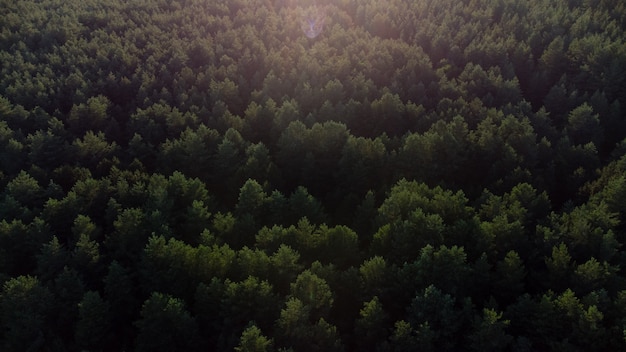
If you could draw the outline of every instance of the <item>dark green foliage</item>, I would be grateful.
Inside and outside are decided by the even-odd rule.
[[[87,291],[78,305],[79,311],[79,315],[75,332],[75,341],[78,348],[85,349],[91,349],[95,350],[103,348],[107,340],[111,338],[111,321],[110,304],[103,300],[97,292]]]
[[[535,350],[625,351],[626,307],[626,113],[626,7],[618,0],[583,1],[323,0],[153,0],[147,1],[3,0],[0,27],[0,351],[112,351],[135,350],[298,351]],[[322,33],[311,39],[302,32],[304,14],[313,12],[324,21]]]
[[[205,341],[209,346],[217,346],[220,341],[224,338],[222,334],[228,334],[231,332],[222,330],[221,301],[224,294],[225,286],[223,282],[214,277],[208,284],[200,283],[195,291],[193,311],[196,317],[198,324],[200,333],[202,334]]]
[[[467,323],[464,316],[463,312],[455,307],[456,303],[453,297],[445,293],[431,285],[416,295],[407,311],[408,322],[415,327],[428,326],[427,330],[433,331],[429,339],[438,350],[450,350],[456,348],[463,325]]]
[[[273,325],[278,317],[279,307],[280,306],[278,297],[274,294],[272,286],[266,281],[262,281],[250,275],[248,278],[240,282],[233,282],[227,279],[224,285],[224,291],[221,304],[222,329],[228,340],[228,344],[227,348],[232,348],[231,344],[236,340],[237,335],[229,336],[231,333],[236,334],[240,331],[251,321],[255,322],[259,327],[265,331],[271,331]]]
[[[476,351],[500,351],[509,347],[513,339],[513,337],[507,334],[505,331],[510,322],[506,320],[502,320],[502,313],[498,313],[490,309],[486,308],[483,311],[483,316],[475,318],[474,325],[474,332],[468,337],[471,342],[470,348]]]
[[[195,320],[186,309],[182,301],[171,296],[155,292],[143,303],[141,311],[141,318],[134,323],[137,328],[136,351],[175,350],[184,350],[189,351],[198,349],[198,328]]]
[[[302,303],[309,313],[310,318],[314,321],[320,318],[327,316],[334,301],[332,292],[326,281],[307,270],[306,270],[296,277],[295,282],[291,284],[290,297],[297,299]]]
[[[38,350],[44,348],[47,338],[51,337],[48,327],[52,326],[51,312],[53,308],[51,304],[53,296],[49,289],[43,287],[35,277],[29,276],[20,276],[11,279],[4,283],[2,293],[0,297],[0,307],[2,314],[1,324],[3,329],[2,336],[2,349],[8,351]]]
[[[0,238],[4,252],[4,262],[6,273],[13,276],[18,276],[22,274],[32,273],[38,266],[38,257],[39,251],[45,243],[54,238],[50,234],[50,230],[44,221],[39,218],[35,218],[30,223],[26,224],[20,220],[15,220],[8,222],[5,220],[0,221]]]
[[[54,310],[55,330],[65,341],[71,341],[76,327],[76,322],[78,321],[79,303],[83,297],[85,289],[84,284],[78,274],[75,270],[64,267],[62,271],[56,277],[53,282],[49,283],[55,296]]]
[[[285,308],[281,310],[277,325],[278,330],[277,335],[277,339],[280,344],[294,350],[327,351],[342,351],[343,347],[340,342],[336,327],[328,323],[324,318],[320,318],[317,322],[310,322],[309,307],[296,298],[289,298],[285,304]]]
[[[378,345],[385,341],[387,338],[389,327],[389,318],[377,297],[375,296],[371,301],[363,303],[363,308],[361,309],[359,318],[356,322],[355,327],[355,335],[358,336],[356,343],[357,348],[361,350],[366,350]]]
[[[37,268],[36,272],[39,278],[45,282],[52,280],[61,270],[69,264],[70,260],[70,255],[65,247],[60,243],[58,238],[55,235],[49,243],[44,243],[41,247],[41,252],[37,257]]]
[[[139,310],[141,303],[138,299],[137,290],[134,283],[134,275],[126,268],[116,261],[113,261],[109,266],[107,274],[103,279],[104,292],[103,296],[104,300],[110,304],[110,313],[112,330],[111,333],[118,338],[109,341],[107,345],[114,349],[119,349],[130,348],[134,337],[132,322],[139,317]]]

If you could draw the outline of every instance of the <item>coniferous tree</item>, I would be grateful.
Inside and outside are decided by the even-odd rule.
[[[198,347],[198,329],[196,321],[189,313],[181,300],[168,295],[155,292],[144,302],[142,306],[140,319],[135,322],[138,332],[136,342],[136,349],[140,351],[150,351],[163,349],[172,350],[196,350]]]

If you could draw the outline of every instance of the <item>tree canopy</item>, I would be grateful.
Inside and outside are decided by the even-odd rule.
[[[0,0],[0,350],[293,351],[626,350],[626,305],[626,5],[620,0],[475,0],[306,0]]]

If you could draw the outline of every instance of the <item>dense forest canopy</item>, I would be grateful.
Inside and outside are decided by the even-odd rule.
[[[626,3],[619,0],[110,0],[0,0],[0,349],[4,351],[196,351],[359,351],[534,350],[601,351],[626,349]]]

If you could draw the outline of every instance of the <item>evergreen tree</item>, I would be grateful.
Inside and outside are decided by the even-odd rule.
[[[141,310],[141,318],[134,323],[138,330],[136,342],[136,350],[141,351],[168,350],[186,350],[190,351],[198,349],[198,328],[195,320],[186,309],[182,301],[171,296],[155,292],[143,303]]]

